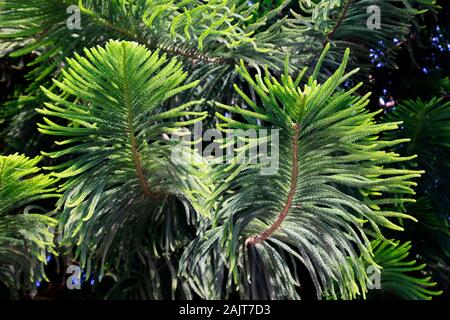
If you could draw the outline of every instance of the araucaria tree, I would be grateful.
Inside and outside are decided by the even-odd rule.
[[[375,64],[395,69],[400,40],[409,39],[424,14],[440,10],[433,0],[294,0],[268,1],[218,0],[0,0],[0,66],[20,64],[16,71],[0,70],[8,81],[0,101],[0,282],[14,298],[59,295],[74,287],[91,287],[79,293],[98,299],[225,299],[229,298],[252,299],[361,299],[387,297],[428,300],[445,292],[449,257],[448,210],[450,202],[446,185],[450,179],[450,105],[444,79],[439,85],[442,95],[428,100],[404,100],[392,110],[375,107],[370,92]],[[56,277],[75,265],[81,276],[64,279],[58,291],[47,290]],[[439,178],[443,187],[430,188]],[[20,71],[20,80],[12,79]]]

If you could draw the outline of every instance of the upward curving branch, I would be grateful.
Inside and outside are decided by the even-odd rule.
[[[197,239],[182,256],[187,262],[186,270],[202,278],[199,262],[206,263],[222,256],[224,261],[216,262],[217,273],[228,271],[245,298],[253,297],[252,288],[259,287],[257,297],[264,299],[299,299],[296,265],[301,263],[308,271],[319,297],[353,299],[367,292],[366,262],[374,265],[369,238],[373,235],[382,237],[381,228],[403,230],[389,219],[393,217],[415,219],[408,215],[390,210],[386,203],[406,201],[397,194],[411,194],[416,183],[410,180],[420,176],[420,171],[390,168],[392,163],[411,159],[387,152],[384,147],[406,142],[402,140],[385,141],[379,138],[381,131],[397,129],[398,123],[377,124],[374,119],[375,113],[367,112],[368,94],[362,97],[353,95],[358,85],[347,92],[338,89],[339,85],[356,71],[345,72],[350,50],[345,51],[342,63],[332,76],[322,83],[318,81],[320,65],[326,55],[325,49],[316,68],[304,85],[300,87],[301,75],[294,81],[289,75],[287,62],[284,74],[278,79],[268,71],[252,76],[243,64],[238,72],[254,90],[259,99],[251,98],[238,88],[246,107],[217,105],[243,117],[242,121],[223,117],[219,128],[231,129],[254,127],[255,119],[264,119],[259,129],[278,128],[288,133],[280,144],[280,168],[268,179],[260,174],[261,164],[238,165],[231,163],[222,173],[227,192],[220,201],[225,205],[217,211],[212,229],[205,233],[205,238]],[[268,228],[266,222],[275,219]],[[361,193],[369,194],[363,199]]]
[[[274,232],[280,228],[282,223],[287,216],[293,204],[293,200],[295,196],[297,188],[299,170],[298,163],[298,142],[300,134],[300,127],[297,123],[293,125],[294,133],[292,139],[292,169],[290,185],[289,191],[285,205],[283,209],[273,224],[268,228],[258,235],[250,237],[245,241],[246,245],[255,245],[260,243],[264,241],[270,237]]]
[[[127,123],[127,130],[129,134],[132,156],[136,171],[139,182],[143,190],[145,196],[156,198],[156,194],[155,194],[150,191],[150,187],[144,173],[143,164],[142,166],[141,157],[136,140],[134,123],[135,116],[133,110],[133,106],[130,100],[129,76],[126,61],[127,56],[123,53],[123,86],[126,108],[128,110]]]
[[[208,195],[209,185],[200,176],[205,173],[196,166],[203,166],[202,159],[195,158],[190,149],[181,148],[179,157],[172,155],[174,144],[161,138],[163,134],[177,131],[204,118],[207,113],[187,110],[191,106],[199,104],[201,100],[175,106],[166,111],[160,111],[162,104],[175,95],[196,86],[198,82],[184,83],[187,75],[179,61],[149,50],[136,42],[111,41],[104,47],[97,47],[85,50],[85,55],[68,60],[68,67],[62,71],[63,79],[55,82],[59,94],[43,89],[52,102],[37,111],[47,116],[39,127],[41,133],[70,138],[60,142],[64,149],[46,154],[54,159],[66,155],[72,155],[72,160],[53,167],[54,175],[64,179],[61,188],[65,191],[58,204],[61,243],[74,248],[82,266],[96,267],[103,272],[112,266],[120,266],[132,263],[136,253],[141,257],[147,256],[152,250],[151,259],[158,260],[162,252],[168,254],[176,249],[189,236],[172,230],[184,225],[194,209],[196,213],[207,213],[202,197]],[[164,201],[151,201],[161,199],[163,195],[172,195]],[[179,202],[184,205],[185,211],[179,209]],[[94,244],[99,250],[92,251]],[[161,237],[168,241],[160,242]]]

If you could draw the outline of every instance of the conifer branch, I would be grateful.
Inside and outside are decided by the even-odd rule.
[[[263,231],[260,235],[250,237],[245,241],[246,245],[255,245],[260,243],[264,241],[270,237],[275,231],[279,229],[283,221],[287,216],[292,205],[297,190],[298,174],[298,142],[300,134],[300,127],[297,123],[293,125],[294,133],[292,139],[292,169],[290,186],[289,191],[285,205],[283,209],[279,215],[274,223],[267,229]],[[295,206],[298,207],[298,205]]]

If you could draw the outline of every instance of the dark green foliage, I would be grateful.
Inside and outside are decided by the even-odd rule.
[[[404,261],[408,258],[411,245],[409,242],[402,244],[395,242],[376,240],[372,242],[372,247],[374,251],[374,260],[381,268],[381,284],[382,292],[386,294],[392,294],[399,298],[415,300],[423,299],[430,300],[434,296],[443,294],[430,288],[437,284],[432,282],[430,276],[420,276],[426,266],[425,264],[419,264],[414,260]]]
[[[400,131],[387,134],[390,139],[405,137],[412,139],[410,143],[397,146],[397,151],[404,155],[417,154],[415,161],[404,163],[404,167],[424,169],[425,173],[419,181],[418,200],[415,204],[411,203],[405,206],[404,211],[422,221],[417,225],[406,226],[411,238],[416,236],[415,245],[415,250],[430,263],[430,268],[443,283],[447,283],[448,273],[447,265],[450,260],[450,236],[448,223],[450,215],[450,200],[448,192],[448,187],[450,183],[450,127],[450,102],[445,102],[440,98],[434,98],[426,102],[419,99],[415,101],[411,100],[404,101],[385,117],[390,121],[402,119],[403,123]]]
[[[450,162],[448,159],[450,156],[450,102],[443,102],[441,98],[435,98],[425,102],[419,99],[415,101],[410,100],[404,101],[387,115],[387,121],[394,121],[403,120],[401,130],[387,135],[389,138],[398,137],[403,137],[411,139],[410,143],[398,146],[397,151],[404,155],[408,155],[417,154],[417,160],[408,163],[410,167],[420,168],[426,172],[422,180],[422,187],[425,193],[428,193],[435,203],[441,202],[448,204],[450,203],[449,193],[444,189],[450,184]],[[448,213],[448,206],[441,208]],[[427,188],[429,192],[425,192]]]

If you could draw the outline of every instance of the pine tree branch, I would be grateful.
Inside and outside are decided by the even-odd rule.
[[[351,4],[352,4],[353,0],[348,0],[344,6],[337,22],[333,28],[327,35],[328,42],[329,40],[330,42],[333,38],[335,33],[342,23],[345,18],[347,14]]]
[[[194,61],[198,60],[208,64],[223,65],[229,65],[233,66],[237,63],[233,59],[227,58],[215,57],[211,57],[194,49],[191,49],[187,51],[173,46],[169,47],[161,46],[155,43],[152,43],[147,39],[118,26],[109,21],[104,18],[100,18],[96,16],[91,14],[90,11],[82,11],[88,14],[99,22],[105,27],[118,33],[130,39],[131,40],[135,40],[141,44],[146,46],[150,51],[159,50],[162,52],[170,54],[172,56],[178,56],[189,59]]]
[[[250,237],[245,241],[246,245],[255,245],[260,243],[264,241],[270,237],[275,231],[279,229],[282,223],[287,216],[292,205],[295,195],[297,187],[298,177],[298,142],[300,134],[300,127],[297,123],[293,125],[294,130],[294,134],[292,138],[292,148],[293,152],[292,159],[292,171],[291,176],[290,189],[288,195],[287,200],[283,209],[276,220],[269,228],[264,231],[259,235]]]
[[[129,131],[131,148],[133,161],[134,163],[139,181],[145,195],[151,197],[156,197],[156,194],[151,192],[147,179],[145,177],[140,155],[138,149],[137,142],[136,144],[135,129],[133,123],[134,116],[133,111],[133,107],[130,101],[130,97],[128,77],[128,71],[126,67],[126,57],[124,54],[123,59],[123,64],[124,68],[123,72],[124,84],[124,93],[126,106],[128,110],[127,126]]]

